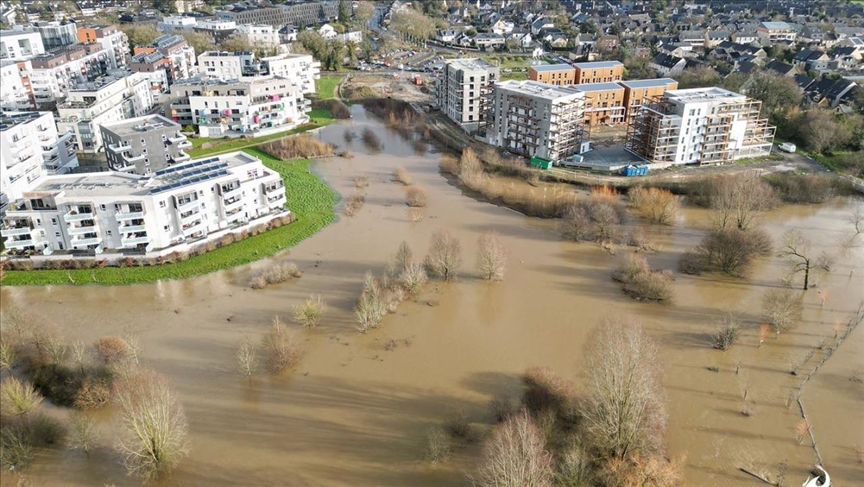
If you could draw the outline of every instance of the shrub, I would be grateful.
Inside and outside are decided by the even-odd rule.
[[[449,438],[445,432],[439,427],[432,427],[427,433],[427,441],[425,451],[426,459],[435,464],[445,461],[449,458],[451,451],[451,447]]]
[[[69,418],[69,431],[70,431],[68,448],[73,449],[79,449],[85,452],[88,457],[92,448],[97,440],[96,425],[94,421],[89,415],[81,413],[72,413]]]
[[[98,409],[103,407],[109,403],[111,399],[111,384],[110,379],[95,377],[90,376],[84,379],[76,393],[74,401],[74,406],[78,409],[87,410]]]
[[[42,401],[42,397],[32,385],[25,381],[21,381],[15,377],[10,375],[3,379],[0,383],[0,412],[4,416],[11,416],[17,418],[23,418],[36,409]]]
[[[504,421],[514,413],[514,408],[510,397],[505,394],[500,394],[493,397],[489,404],[489,410],[495,422],[499,423]]]
[[[478,245],[477,267],[480,274],[483,279],[489,281],[502,281],[506,272],[507,258],[506,251],[496,234],[489,232],[479,236]]]
[[[728,350],[737,341],[739,330],[739,325],[738,321],[731,313],[719,326],[714,338],[714,348],[723,351]]]
[[[670,191],[656,188],[646,188],[639,186],[631,189],[628,193],[628,197],[635,208],[643,217],[654,223],[666,225],[671,223],[680,209],[680,205],[677,196],[673,195]]]
[[[534,367],[527,370],[523,375],[522,380],[526,387],[522,400],[523,404],[528,411],[535,415],[550,411],[556,418],[569,423],[575,423],[578,417],[578,400],[574,383],[555,374],[549,367]]]
[[[428,281],[428,276],[422,264],[410,262],[404,266],[399,278],[399,283],[409,295],[416,295]]]
[[[278,317],[274,317],[273,323],[270,329],[264,336],[262,340],[262,345],[266,358],[266,366],[269,372],[274,374],[279,373],[288,368],[296,366],[300,359],[302,352],[301,346],[296,339],[290,334],[285,326],[281,322]]]
[[[298,278],[302,276],[302,272],[298,268],[296,264],[292,262],[282,262],[270,266],[251,280],[250,285],[253,289],[260,289],[266,287],[267,285],[285,282],[292,278]]]
[[[364,205],[365,203],[365,194],[356,190],[348,199],[344,211],[344,215],[351,217],[357,214]]]
[[[411,186],[413,183],[413,179],[410,174],[405,168],[400,166],[394,171],[393,175],[393,179],[398,182],[406,186]]]
[[[801,301],[793,290],[788,288],[774,288],[765,292],[763,296],[762,309],[763,319],[773,327],[776,335],[778,335],[783,331],[787,331],[795,327],[800,320],[802,309]]]
[[[780,199],[788,203],[809,204],[821,204],[825,202],[836,194],[836,180],[832,176],[812,174],[803,174],[787,172],[768,176],[764,179],[773,187]]]
[[[379,136],[370,128],[368,127],[363,130],[361,139],[364,144],[370,151],[374,152],[378,152],[382,149],[382,145]]]
[[[303,304],[294,306],[294,320],[306,327],[315,327],[320,321],[326,308],[326,306],[319,295],[317,296],[311,296],[305,300]]]
[[[406,200],[408,207],[425,207],[427,203],[427,198],[426,191],[420,186],[413,185],[406,188]]]
[[[369,186],[368,177],[366,176],[357,176],[353,178],[354,187],[358,189],[362,189],[367,187]]]
[[[644,257],[633,254],[629,254],[620,269],[613,274],[613,279],[622,283],[622,287],[625,293],[634,298],[640,300],[664,302],[670,300],[672,296],[672,275],[667,271],[656,271],[651,269]]]
[[[565,238],[575,241],[596,241],[605,242],[614,240],[619,232],[620,219],[619,212],[608,197],[595,197],[590,200],[576,201],[569,204],[564,212],[560,226],[562,234]]]
[[[20,423],[6,424],[0,426],[0,466],[5,469],[14,470],[12,469],[22,470],[28,466],[32,461],[35,452],[27,431],[25,425]]]
[[[446,281],[456,279],[462,261],[461,256],[461,242],[456,238],[446,229],[442,229],[435,232],[432,236],[429,254],[426,257],[425,264],[430,273],[439,277]]]
[[[747,274],[755,257],[770,255],[772,245],[770,236],[760,229],[752,229],[745,231],[733,226],[715,229],[705,236],[698,246],[685,254],[681,262],[681,271],[690,274],[699,274],[705,272],[722,272],[734,277],[742,277]]]
[[[98,358],[105,366],[113,366],[123,364],[131,358],[132,350],[128,343],[122,337],[104,337],[97,339],[94,343],[94,347]]]
[[[49,364],[37,368],[33,376],[33,384],[40,394],[56,405],[70,407],[74,405],[77,394],[82,384],[80,376],[67,367],[56,364]]]
[[[467,413],[461,408],[452,411],[446,421],[446,428],[447,432],[451,437],[469,441],[473,441],[473,431]]]
[[[66,430],[63,424],[53,417],[38,413],[27,423],[28,432],[31,438],[31,442],[35,445],[52,445],[61,441],[66,436]]]
[[[552,484],[553,474],[553,459],[551,454],[546,451],[543,438],[527,412],[524,411],[511,417],[497,426],[484,446],[477,478],[472,480],[473,484],[479,487],[517,486],[521,487],[546,487]]]
[[[355,314],[358,324],[358,330],[364,333],[370,328],[377,328],[383,318],[387,312],[387,305],[382,294],[383,294],[378,282],[371,272],[367,272],[365,276],[364,287],[359,300],[355,308]]]
[[[269,154],[280,159],[309,158],[330,156],[334,154],[334,148],[332,145],[306,134],[284,138],[268,142],[260,146],[260,149]]]
[[[683,476],[678,462],[670,462],[666,458],[653,455],[634,455],[633,458],[626,459],[618,458],[612,458],[605,462],[598,470],[603,485],[610,487],[628,487],[632,486],[649,487],[674,487],[682,484]]]
[[[396,270],[404,270],[407,266],[413,262],[413,252],[412,250],[406,241],[402,241],[398,249],[394,258],[394,263]]]

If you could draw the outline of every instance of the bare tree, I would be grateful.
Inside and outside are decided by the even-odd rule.
[[[5,370],[10,370],[15,360],[15,352],[14,348],[11,343],[8,342],[8,340],[4,340],[0,337],[0,371]]]
[[[250,381],[258,367],[257,356],[257,352],[250,342],[247,335],[241,343],[236,354],[237,367],[239,372]]]
[[[53,334],[47,335],[44,343],[45,353],[51,364],[62,364],[68,356],[69,350],[65,343],[57,336]]]
[[[665,394],[661,382],[661,372],[657,347],[652,339],[648,337],[639,323],[630,319],[612,319],[593,330],[585,346],[586,369],[589,373],[587,399],[584,403],[582,412],[587,433],[592,445],[604,455],[620,458],[635,454],[649,455],[657,452],[661,447],[667,419]]]
[[[596,232],[595,235],[597,240],[601,242],[608,242],[614,240],[618,233],[620,226],[620,220],[618,212],[610,203],[603,201],[592,201],[589,212]]]
[[[549,487],[552,483],[554,474],[552,456],[545,448],[545,440],[527,411],[523,410],[497,426],[483,448],[482,458],[477,477],[471,480],[474,486],[481,487]]]
[[[103,337],[98,339],[94,342],[94,346],[97,356],[104,364],[109,366],[121,364],[130,360],[132,354],[132,350],[128,343],[122,337]]]
[[[89,459],[91,450],[98,439],[98,435],[96,431],[96,424],[90,415],[82,412],[75,411],[70,414],[69,419],[69,428],[68,447],[71,449],[81,449]]]
[[[369,328],[376,328],[387,313],[387,305],[384,298],[382,289],[374,275],[370,272],[366,272],[364,280],[364,287],[359,300],[355,308],[355,315],[358,324],[357,328],[361,333],[365,333]]]
[[[489,281],[502,281],[506,272],[507,258],[506,250],[495,233],[491,232],[481,235],[478,241],[478,249],[477,266],[482,278]]]
[[[292,336],[281,322],[278,316],[274,317],[272,327],[263,337],[263,348],[266,354],[266,363],[268,371],[272,373],[279,373],[286,369],[294,366],[298,363],[302,353],[302,349],[296,338]]]
[[[786,259],[788,266],[788,277],[790,281],[799,274],[803,274],[803,289],[808,290],[811,276],[811,272],[818,270],[829,271],[831,266],[831,259],[827,254],[823,253],[814,259],[811,252],[811,242],[801,232],[796,229],[791,229],[783,234],[781,247],[777,256]]]
[[[848,222],[852,225],[856,232],[856,236],[862,233],[862,230],[864,230],[864,207],[860,206],[856,206],[854,210],[849,214],[847,218]]]
[[[402,241],[396,253],[394,258],[395,270],[398,272],[405,270],[408,265],[412,262],[413,258],[413,252],[412,250],[406,241]]]
[[[752,229],[747,232],[731,226],[724,228],[716,228],[706,235],[696,248],[687,252],[681,262],[681,268],[683,272],[691,274],[719,271],[734,277],[742,277],[747,274],[755,257],[770,255],[772,244],[770,236],[760,229]]]
[[[80,372],[83,373],[90,361],[90,357],[87,351],[85,343],[79,339],[71,346],[71,356],[73,364],[78,367]]]
[[[23,418],[39,406],[43,398],[29,382],[21,381],[17,378],[10,375],[5,378],[0,385],[0,412],[4,416],[12,416],[18,418]]]
[[[783,331],[787,331],[797,326],[801,316],[802,308],[800,299],[796,296],[794,290],[787,288],[774,288],[765,292],[763,296],[762,309],[763,319],[771,325],[775,332],[775,336],[780,334]]]
[[[680,203],[677,197],[669,191],[657,188],[646,188],[639,186],[628,191],[628,197],[635,208],[643,217],[654,223],[665,225],[671,223],[680,209]]]
[[[153,479],[170,472],[188,452],[188,427],[183,407],[166,379],[151,371],[141,371],[130,376],[118,385],[116,399],[122,413],[122,421],[125,431],[118,444],[118,448],[123,458],[123,463],[129,473],[147,480]]]
[[[294,306],[294,320],[306,327],[314,327],[319,323],[327,307],[318,294],[307,298],[302,304]]]
[[[759,214],[773,206],[775,199],[773,190],[755,171],[741,174],[717,177],[706,184],[707,190],[705,197],[709,206],[714,210],[714,224],[721,229],[734,226],[742,230],[747,230]]]
[[[449,230],[441,229],[432,234],[430,250],[426,258],[425,264],[430,273],[448,281],[456,278],[462,262],[461,253],[461,243]]]

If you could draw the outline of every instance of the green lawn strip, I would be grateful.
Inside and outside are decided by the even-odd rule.
[[[335,97],[335,89],[342,80],[342,76],[336,75],[323,75],[318,79],[316,81],[316,91],[318,95],[318,99],[321,100],[331,99]]]
[[[257,149],[248,149],[244,151],[262,160],[266,166],[280,173],[285,183],[287,205],[298,218],[295,222],[246,239],[179,263],[147,267],[108,267],[97,269],[63,270],[7,271],[2,285],[109,284],[128,284],[149,282],[166,279],[179,279],[208,273],[253,262],[295,245],[335,220],[333,207],[338,200],[338,195],[309,170],[311,161],[306,159],[287,161],[281,161]]]
[[[314,109],[309,112],[311,123],[305,124],[290,130],[256,138],[234,139],[192,139],[189,140],[201,140],[205,141],[216,142],[215,146],[204,148],[196,148],[205,142],[200,142],[196,147],[185,152],[192,158],[196,158],[214,154],[239,150],[249,147],[253,147],[265,142],[291,135],[308,131],[328,125],[336,120],[332,115],[329,110],[323,109]]]
[[[511,80],[515,80],[519,81],[528,79],[528,74],[525,72],[510,72],[506,73],[501,73],[501,81]]]

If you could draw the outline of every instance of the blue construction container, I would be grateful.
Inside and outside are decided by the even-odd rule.
[[[648,165],[644,164],[638,165],[630,165],[624,168],[624,173],[625,177],[643,176],[647,175],[648,171]]]

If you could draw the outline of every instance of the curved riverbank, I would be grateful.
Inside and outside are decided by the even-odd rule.
[[[293,246],[311,236],[335,220],[334,206],[339,196],[310,170],[311,160],[307,159],[288,161],[279,160],[258,149],[248,147],[245,152],[261,159],[265,166],[280,173],[285,185],[287,205],[297,218],[295,222],[194,257],[179,263],[140,267],[110,267],[89,269],[57,270],[6,271],[2,282],[4,286],[72,284],[76,285],[95,284],[109,285],[143,283],[167,279],[180,279],[209,273],[249,263],[277,253]]]

